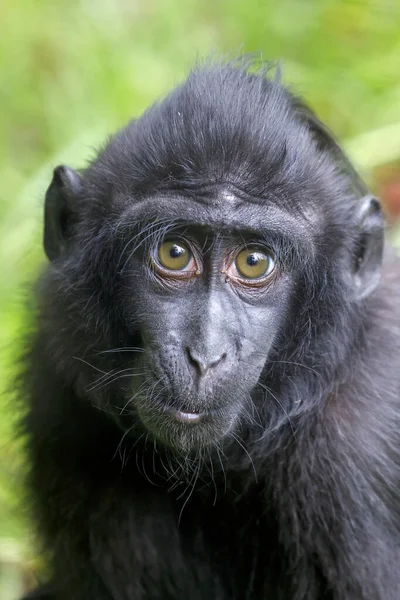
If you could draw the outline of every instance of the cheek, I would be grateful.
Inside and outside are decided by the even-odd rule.
[[[257,384],[263,370],[271,355],[274,348],[280,332],[284,318],[281,307],[275,307],[255,312],[254,318],[249,318],[246,329],[242,337],[242,344],[237,376],[240,378],[245,378],[249,387],[253,387]]]
[[[235,378],[239,381],[246,381],[247,388],[252,388],[256,386],[267,361],[272,345],[272,340],[271,335],[267,334],[258,338],[258,340],[254,339],[249,343],[244,344],[239,362],[235,374]]]
[[[181,299],[168,296],[164,297],[157,294],[150,289],[145,288],[136,292],[135,303],[131,310],[135,316],[136,325],[140,331],[142,337],[147,345],[153,345],[164,346],[168,344],[176,343],[181,336],[181,332],[185,330],[189,312],[185,303],[178,301]]]
[[[248,356],[261,357],[265,362],[281,327],[283,308],[272,306],[274,307],[263,308],[263,310],[258,310],[249,316],[246,326],[243,330],[243,353]]]

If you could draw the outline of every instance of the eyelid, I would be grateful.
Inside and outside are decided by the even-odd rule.
[[[201,274],[201,270],[197,268],[196,270],[183,270],[181,271],[168,269],[160,264],[152,255],[151,257],[151,261],[154,272],[156,272],[158,276],[162,277],[163,279],[180,280],[188,280],[197,277]]]

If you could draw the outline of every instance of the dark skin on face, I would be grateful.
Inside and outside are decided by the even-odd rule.
[[[241,222],[240,208],[232,207],[214,210],[212,201],[205,205],[191,206],[177,198],[176,214],[182,217],[172,220],[159,211],[142,225],[147,237],[142,249],[130,255],[123,268],[127,278],[126,306],[132,313],[146,315],[140,323],[141,336],[145,343],[145,351],[141,357],[141,366],[146,374],[148,385],[155,384],[154,395],[140,394],[141,379],[135,380],[134,401],[143,422],[156,437],[183,451],[217,442],[233,428],[245,406],[245,400],[257,383],[284,313],[292,282],[291,274],[279,260],[279,248],[272,245],[277,232],[268,236],[266,229],[250,229],[248,221]],[[130,299],[129,290],[135,287],[135,297]]]
[[[372,196],[329,132],[299,99],[263,74],[248,73],[244,64],[216,64],[195,70],[170,96],[113,136],[86,170],[77,172],[65,166],[56,167],[45,201],[44,248],[50,263],[38,285],[38,313],[21,391],[27,400],[25,428],[31,465],[30,483],[36,520],[50,558],[50,580],[31,598],[52,600],[399,600],[400,462],[400,289],[398,263],[388,254],[383,261],[384,225],[379,201]]]

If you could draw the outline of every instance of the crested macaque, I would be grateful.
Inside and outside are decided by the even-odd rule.
[[[305,104],[265,69],[257,73],[250,64],[214,62],[195,67],[183,84],[113,136],[84,170],[57,166],[45,200],[44,248],[49,261],[37,287],[37,313],[23,377],[24,422],[31,468],[29,482],[35,519],[49,563],[49,579],[31,596],[39,600],[400,600],[400,265],[384,238],[384,221],[379,200],[373,196],[328,130]]]

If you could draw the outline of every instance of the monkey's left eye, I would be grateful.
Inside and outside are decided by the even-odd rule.
[[[172,240],[162,242],[158,248],[157,255],[158,261],[163,268],[173,271],[196,271],[196,266],[192,252],[186,244],[180,241]]]
[[[242,278],[251,280],[260,279],[268,276],[274,270],[275,264],[274,258],[268,253],[256,248],[245,248],[239,252],[234,262],[238,275]]]

